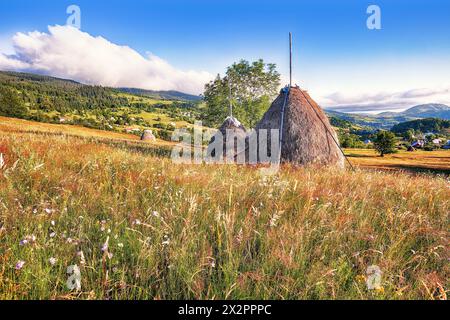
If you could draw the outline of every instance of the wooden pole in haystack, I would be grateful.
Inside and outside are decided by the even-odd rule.
[[[232,97],[232,93],[231,80],[232,79],[228,78],[229,92],[229,107],[230,117],[233,117],[233,112]]]
[[[290,52],[290,82],[289,87],[292,87],[292,34],[290,31],[289,36]]]

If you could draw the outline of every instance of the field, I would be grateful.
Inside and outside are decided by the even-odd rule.
[[[401,151],[395,154],[387,155],[380,157],[374,150],[360,149],[347,149],[346,154],[352,163],[361,168],[390,170],[402,170],[408,172],[429,172],[450,174],[450,150],[423,151],[419,150],[413,152]]]
[[[167,146],[140,143],[132,136],[108,133],[70,126],[53,126],[0,118],[0,151],[4,156],[5,165],[0,171],[0,299],[374,299],[446,299],[449,286],[449,229],[450,193],[448,176],[432,174],[407,174],[397,171],[364,170],[346,171],[302,169],[285,166],[276,176],[262,176],[256,168],[235,166],[175,165],[166,157],[159,157],[145,150]],[[382,159],[375,158],[367,151],[348,150],[351,161],[364,167],[392,167],[404,157],[420,156],[420,160],[408,159],[426,166],[448,167],[448,153],[402,153]],[[376,290],[367,290],[366,269],[376,264],[382,271],[381,287]],[[78,264],[81,274],[81,289],[77,291],[67,289],[67,267]]]

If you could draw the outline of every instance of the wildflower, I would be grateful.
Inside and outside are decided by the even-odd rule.
[[[163,246],[168,246],[170,243],[170,239],[166,234],[164,237],[164,241],[162,243]]]
[[[36,237],[33,235],[30,236],[26,236],[23,240],[22,239],[19,243],[20,246],[24,246],[30,243],[34,243],[36,241]]]
[[[109,236],[108,236],[106,241],[103,245],[101,249],[103,251],[101,252],[105,252],[108,251],[109,243]]]
[[[242,227],[239,231],[237,236],[236,237],[236,241],[239,243],[241,243],[243,239],[243,230]]]
[[[382,286],[375,288],[375,291],[380,294],[383,294],[384,292],[384,287]]]
[[[85,265],[86,264],[85,257],[83,251],[81,251],[81,250],[77,252],[77,254],[80,258],[80,263],[81,265]]]
[[[5,165],[5,163],[4,158],[2,153],[0,153],[0,169],[2,169]]]
[[[53,219],[51,222],[52,227],[53,226],[55,226],[55,221]]]
[[[281,215],[275,214],[274,214],[270,220],[270,224],[269,222],[270,227],[276,227],[277,225],[277,221],[279,220],[280,216]]]
[[[160,214],[156,211],[152,211],[154,212],[152,213],[154,217],[159,218],[160,218]]]
[[[133,225],[141,225],[141,221],[139,219],[135,219],[133,223]]]
[[[15,268],[17,270],[21,270],[23,267],[25,263],[25,261],[21,260],[20,260],[16,263]]]
[[[54,210],[53,210],[49,208],[45,208],[44,210],[47,214],[51,214]]]
[[[49,259],[49,261],[52,266],[56,264],[57,260],[56,258],[52,257]]]
[[[105,228],[106,222],[107,221],[103,220],[100,222],[101,226],[100,229],[102,232],[105,231],[106,227]]]
[[[123,246],[123,243],[118,243],[118,247],[121,248],[123,248],[124,244]]]
[[[52,238],[53,238],[57,235],[56,234],[55,232],[51,232],[49,236]]]

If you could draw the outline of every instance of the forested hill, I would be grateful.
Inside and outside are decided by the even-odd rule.
[[[391,130],[395,133],[402,134],[410,130],[419,131],[424,133],[428,132],[439,133],[443,133],[450,129],[450,120],[445,120],[433,118],[428,118],[426,119],[420,119],[401,123],[394,126]]]
[[[84,85],[71,80],[60,79],[51,77],[31,74],[10,72],[0,72],[0,84],[3,89],[13,89],[19,93],[19,97],[29,109],[45,111],[56,111],[61,113],[65,113],[77,110],[91,110],[97,108],[107,108],[128,105],[128,100],[118,94],[120,92],[113,89],[95,86]]]
[[[61,79],[52,77],[25,73],[7,72],[0,71],[0,86],[4,88],[14,89],[14,91],[19,92],[19,97],[28,108],[33,110],[50,111],[65,113],[77,110],[89,110],[105,108],[122,107],[139,107],[139,101],[144,102],[144,99],[139,99],[139,95],[161,100],[170,100],[175,101],[194,100],[192,97],[186,94],[175,92],[167,92],[151,91],[153,96],[150,95],[150,91],[135,89],[119,89],[97,86],[85,85],[72,80]],[[130,99],[129,95],[135,95]]]
[[[202,100],[201,96],[197,96],[184,93],[177,91],[162,91],[148,90],[132,88],[117,88],[122,92],[128,93],[141,96],[144,96],[157,99],[175,100],[198,101]]]

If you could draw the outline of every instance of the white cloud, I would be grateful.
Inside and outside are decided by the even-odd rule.
[[[374,113],[388,111],[394,111],[399,112],[420,104],[434,103],[449,104],[450,100],[450,86],[445,86],[434,89],[422,88],[405,91],[391,92],[380,92],[369,94],[344,94],[337,92],[326,96],[320,99],[320,103],[328,109],[344,112],[355,112]]]
[[[0,52],[0,69],[8,70],[38,72],[53,76],[72,79],[84,83],[115,87],[131,87],[156,90],[176,90],[188,93],[197,94],[203,93],[204,85],[214,77],[206,71],[185,71],[179,70],[172,66],[166,61],[152,54],[144,57],[134,50],[127,46],[119,46],[102,37],[94,37],[89,34],[69,26],[48,26],[49,33],[36,32],[18,33],[13,37],[14,54],[10,55]]]

